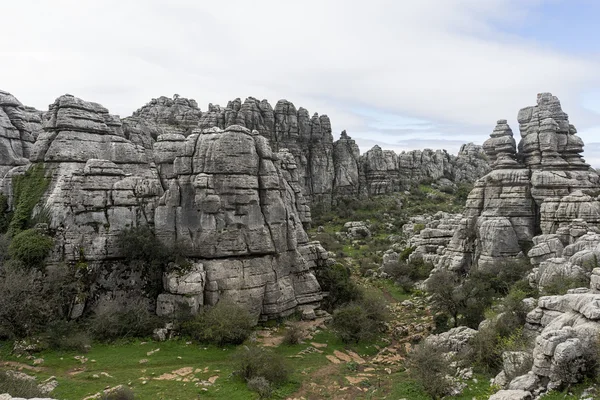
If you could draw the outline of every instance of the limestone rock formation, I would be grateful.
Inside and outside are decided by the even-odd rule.
[[[41,130],[42,112],[30,107],[23,106],[15,97],[8,93],[0,90],[0,180],[5,177],[9,170],[17,166],[24,166],[28,164],[32,145],[39,134]]]
[[[344,130],[341,134],[340,139],[334,142],[333,147],[334,177],[335,176],[333,184],[334,198],[347,197],[357,197],[360,191],[359,186],[360,151],[358,145]]]
[[[125,137],[135,143],[143,146],[148,149],[152,149],[152,143],[157,140],[160,135],[178,134],[187,136],[197,127],[202,115],[202,113],[195,100],[181,97],[174,95],[172,99],[164,96],[154,99],[133,113],[133,115],[123,120],[123,126]]]
[[[316,307],[322,298],[321,290],[312,270],[327,263],[327,252],[316,242],[309,242],[303,225],[310,222],[310,211],[303,193],[294,157],[285,149],[277,153],[272,151],[267,139],[256,132],[234,124],[226,129],[194,129],[193,133],[172,131],[167,119],[173,115],[188,115],[181,120],[187,123],[197,116],[195,103],[182,99],[160,99],[137,112],[136,116],[153,115],[154,126],[163,129],[149,149],[144,142],[130,141],[121,121],[101,105],[66,95],[58,98],[44,116],[43,128],[31,151],[31,161],[42,168],[51,183],[40,204],[48,213],[56,247],[50,258],[50,262],[85,263],[95,278],[86,304],[79,304],[77,309],[104,309],[112,302],[126,302],[129,291],[139,289],[144,278],[140,271],[129,270],[119,262],[123,257],[116,242],[118,235],[126,228],[147,225],[153,227],[157,237],[167,243],[180,242],[193,268],[181,275],[171,272],[163,278],[164,293],[156,301],[158,315],[168,315],[175,312],[178,304],[185,304],[194,310],[205,304],[214,305],[220,298],[229,298],[244,305],[258,317],[272,318]],[[18,129],[11,129],[11,135],[17,137]],[[21,173],[25,167],[17,167],[16,173]]]
[[[397,154],[393,151],[383,150],[377,145],[360,157],[360,193],[364,196],[390,193],[409,189],[412,185],[424,182],[432,182],[446,179],[455,183],[472,182],[482,176],[489,171],[488,161],[483,154],[482,147],[471,143],[462,146],[458,156],[449,155],[445,150],[438,150],[434,151],[429,149],[404,152]]]
[[[329,118],[325,115],[314,114],[311,119],[307,110],[303,108],[298,109],[290,102],[286,100],[280,100],[274,108],[265,100],[260,101],[251,97],[242,102],[239,98],[229,102],[225,108],[210,105],[208,112],[203,115],[199,124],[200,128],[218,127],[222,129],[232,125],[238,125],[258,132],[269,140],[270,144],[275,151],[284,148],[288,149],[295,157],[298,169],[298,173],[307,195],[317,203],[331,204],[334,176],[333,149],[333,137],[331,133],[331,124]]]
[[[209,104],[209,111],[202,115],[199,126],[204,129],[214,127],[224,128],[236,124],[258,132],[269,140],[273,149],[287,148],[296,159],[299,177],[307,197],[312,203],[329,206],[340,198],[384,194],[408,189],[412,184],[444,178],[448,178],[455,182],[472,182],[489,171],[489,166],[481,147],[473,144],[464,145],[457,156],[451,156],[445,151],[435,151],[431,150],[396,153],[376,146],[361,156],[357,144],[344,131],[335,143],[331,133],[331,124],[328,116],[315,114],[311,118],[306,108],[297,108],[288,100],[281,100],[273,107],[266,101],[250,97],[243,102],[239,99],[231,100],[225,108]]]
[[[548,93],[538,95],[537,106],[524,108],[519,113],[520,132],[522,137],[516,153],[511,131],[505,120],[499,120],[490,138],[483,146],[495,169],[477,181],[467,200],[465,216],[438,265],[453,270],[466,270],[475,265],[482,268],[495,263],[522,257],[531,244],[535,245],[531,254],[534,263],[539,264],[552,257],[558,255],[567,244],[560,242],[556,236],[545,236],[537,242],[531,242],[536,235],[557,235],[574,220],[581,220],[591,227],[600,227],[600,204],[595,197],[600,189],[600,176],[580,159],[583,143],[576,135],[576,130],[569,122],[567,114],[563,112],[557,98]]]

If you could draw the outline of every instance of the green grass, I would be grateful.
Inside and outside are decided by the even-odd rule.
[[[200,398],[227,399],[250,399],[257,398],[256,394],[248,390],[244,382],[232,374],[235,368],[235,354],[241,347],[230,346],[226,347],[207,346],[179,340],[174,340],[160,343],[151,341],[135,341],[110,344],[94,344],[89,353],[45,351],[34,356],[45,359],[40,373],[25,372],[36,375],[39,381],[55,376],[60,384],[51,395],[62,400],[80,400],[85,397],[96,393],[106,388],[122,384],[130,387],[139,399],[155,399],[184,400]],[[288,359],[293,368],[293,372],[288,383],[276,389],[274,398],[285,398],[296,392],[307,375],[329,363],[325,356],[337,350],[351,349],[362,356],[375,355],[378,351],[375,343],[362,343],[350,346],[345,345],[332,331],[321,331],[310,342],[326,343],[327,347],[323,348],[323,354],[314,353],[302,355],[302,358],[290,358],[311,345],[307,343],[290,346],[281,345],[274,350]],[[206,380],[212,376],[219,376],[214,385],[203,390],[203,386],[196,386],[194,382],[181,382],[152,379],[184,367],[203,370],[192,375],[201,380]],[[0,358],[4,360],[25,363],[31,365],[31,361],[16,357],[10,354],[11,343],[6,342],[1,344]],[[83,356],[89,360],[82,364],[74,356]],[[148,352],[157,348],[161,350],[149,356]],[[139,364],[145,358],[148,362]]]

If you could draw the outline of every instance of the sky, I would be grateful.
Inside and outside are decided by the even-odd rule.
[[[593,166],[600,168],[600,29],[596,21],[600,11],[600,2],[593,0],[312,0],[293,1],[271,0],[167,0],[52,0],[3,1],[3,40],[0,57],[0,89],[11,92],[25,104],[45,111],[55,98],[66,93],[102,104],[112,112],[124,118],[156,96],[176,94],[197,100],[203,111],[209,103],[225,105],[230,100],[252,96],[275,104],[280,98],[331,118],[335,139],[344,128],[364,152],[376,144],[397,151],[427,148],[444,149],[455,154],[464,142],[484,143],[499,119],[507,119],[518,141],[520,137],[516,118],[519,108],[535,104],[537,92],[550,92],[557,96],[586,144],[584,156]]]

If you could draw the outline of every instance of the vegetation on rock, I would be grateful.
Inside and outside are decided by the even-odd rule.
[[[40,202],[50,183],[50,179],[45,176],[45,169],[43,163],[34,164],[22,175],[14,176],[12,180],[14,201],[13,211],[8,228],[8,235],[13,236],[26,229],[32,227],[30,223],[35,206]]]

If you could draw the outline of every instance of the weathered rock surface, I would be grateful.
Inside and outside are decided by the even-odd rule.
[[[273,150],[287,148],[296,158],[300,180],[307,196],[312,202],[330,205],[341,197],[365,196],[390,193],[409,188],[411,184],[448,178],[454,182],[472,182],[489,171],[488,163],[481,147],[471,143],[463,146],[457,156],[450,155],[445,151],[430,150],[405,152],[398,154],[376,146],[361,156],[357,145],[344,131],[335,143],[331,133],[331,124],[328,116],[315,114],[311,118],[305,108],[297,108],[288,100],[280,100],[274,108],[266,101],[250,97],[243,102],[239,99],[229,102],[225,108],[209,104],[209,111],[203,114],[199,126],[203,128],[218,127],[223,128],[236,124],[258,132],[269,140]]]
[[[316,242],[309,242],[303,224],[310,222],[310,210],[301,188],[294,158],[285,148],[278,153],[271,151],[267,138],[238,125],[181,133],[168,129],[170,116],[190,116],[181,120],[186,124],[199,116],[195,103],[182,99],[161,99],[137,112],[137,117],[152,115],[155,126],[168,126],[158,136],[150,151],[143,141],[137,143],[128,139],[120,119],[100,105],[67,95],[57,98],[44,118],[44,132],[40,134],[31,151],[31,162],[42,164],[51,182],[42,202],[51,217],[50,229],[56,233],[56,247],[50,261],[74,263],[85,261],[96,273],[96,290],[86,307],[106,309],[110,302],[126,302],[127,291],[134,290],[125,282],[135,282],[138,289],[143,277],[132,271],[123,271],[118,262],[123,257],[116,243],[117,234],[129,227],[148,225],[154,227],[157,237],[167,243],[180,242],[193,267],[182,274],[169,273],[163,279],[164,293],[157,299],[157,314],[171,315],[181,303],[195,311],[204,304],[214,305],[220,298],[229,298],[244,305],[258,317],[267,318],[290,314],[298,307],[315,307],[322,298],[321,289],[311,270],[327,262],[327,252]]]
[[[521,258],[526,250],[533,244],[530,255],[535,265],[541,264],[554,257],[560,257],[566,244],[559,237],[574,219],[584,221],[590,229],[600,226],[600,203],[595,197],[600,187],[600,176],[581,159],[583,144],[561,107],[557,98],[548,93],[538,95],[537,105],[519,111],[521,139],[516,153],[511,129],[504,120],[499,120],[490,138],[483,146],[495,170],[477,181],[467,200],[465,217],[441,258],[438,266],[456,270],[467,270],[473,266],[482,268],[500,262]],[[532,238],[541,234],[545,235],[535,243]]]
[[[425,341],[426,343],[439,349],[446,353],[448,352],[465,353],[470,347],[470,342],[476,334],[476,330],[467,327],[461,326],[440,334],[428,336]]]
[[[148,149],[152,149],[153,143],[158,140],[160,135],[172,135],[174,134],[186,136],[192,133],[193,129],[197,128],[202,115],[202,113],[195,100],[183,98],[176,95],[172,98],[162,96],[156,99],[152,99],[150,102],[134,112],[132,116],[123,119],[123,129],[126,138]]]
[[[0,90],[0,181],[5,177],[10,170],[17,166],[24,166],[29,164],[29,158],[31,154],[31,148],[35,140],[41,131],[42,124],[42,112],[29,107],[24,106],[15,97],[8,93]]]
[[[530,392],[521,390],[501,390],[491,396],[490,396],[489,400],[529,400],[533,399],[533,398]]]

